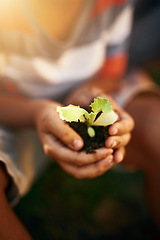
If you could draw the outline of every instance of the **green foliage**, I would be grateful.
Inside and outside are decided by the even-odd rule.
[[[93,104],[92,102],[90,106],[91,107],[93,112],[101,112],[101,111],[105,113],[112,111],[112,106],[108,99],[103,98],[99,97],[95,99],[94,100]]]
[[[107,99],[99,97],[95,99],[94,100],[94,101],[90,106],[93,112],[89,113],[84,109],[77,106],[71,105],[71,104],[65,107],[57,107],[57,112],[59,112],[60,117],[62,120],[66,120],[68,122],[76,122],[80,121],[81,122],[85,122],[88,127],[91,126],[97,125],[98,126],[105,126],[113,124],[118,118],[117,114],[112,110],[112,106],[108,99]]]

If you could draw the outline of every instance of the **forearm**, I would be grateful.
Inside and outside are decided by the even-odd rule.
[[[70,94],[66,100],[65,104],[71,104],[78,105],[85,108],[87,106],[93,101],[93,98],[100,96],[104,96],[104,94],[108,95],[108,96],[117,91],[120,89],[121,83],[121,79],[112,79],[101,77],[97,75],[98,76],[96,76],[80,86],[80,87]]]
[[[46,104],[47,100],[32,100],[22,97],[12,97],[1,94],[0,95],[0,123],[3,124],[13,127],[34,127],[36,114],[39,108],[43,107]]]
[[[102,77],[98,75],[96,76],[92,79],[86,83],[85,83],[83,87],[85,87],[89,89],[94,88],[96,88],[103,92],[108,93],[117,91],[120,87],[122,79],[113,79],[105,77]]]
[[[88,91],[88,95],[90,93],[92,89],[96,89],[100,92],[103,92],[109,95],[113,93],[118,92],[123,86],[124,82],[127,82],[131,80],[129,79],[136,78],[143,78],[144,76],[148,78],[149,78],[148,74],[147,73],[144,69],[140,68],[141,69],[137,68],[138,69],[133,69],[131,70],[126,74],[120,78],[119,78],[103,77],[97,74],[97,75],[82,85],[81,85],[79,89]]]

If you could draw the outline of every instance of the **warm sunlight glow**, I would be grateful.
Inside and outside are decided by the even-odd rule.
[[[24,17],[22,12],[21,10],[21,6],[20,1],[25,1],[23,0],[0,0],[0,29],[10,30],[17,31],[22,31],[28,34],[32,34],[32,31]]]
[[[12,3],[14,3],[14,1],[12,0],[0,0],[0,7],[2,7]]]
[[[12,8],[15,4],[16,0],[15,1],[13,0],[0,0],[0,15],[4,15],[7,14],[8,16],[8,14],[11,10]]]

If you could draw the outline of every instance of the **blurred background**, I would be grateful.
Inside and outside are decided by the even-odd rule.
[[[53,239],[58,240],[91,240],[89,239],[98,240],[125,239],[136,240],[140,239],[157,240],[159,239],[158,233],[149,215],[146,204],[144,184],[144,180],[143,175],[139,172],[126,171],[123,169],[112,169],[102,176],[91,180],[77,180],[65,173],[60,167],[53,163],[49,166],[47,170],[35,184],[29,194],[24,197],[16,207],[15,211],[31,233],[35,240],[49,240]]]
[[[64,172],[54,163],[49,166],[47,170],[34,185],[31,190],[20,202],[14,209],[22,221],[36,240],[49,240],[53,239],[58,240],[72,240],[121,239],[137,240],[140,239],[151,239],[156,240],[160,239],[156,228],[150,217],[146,204],[144,184],[144,178],[141,172],[127,171],[124,169],[112,169],[102,176],[91,180],[77,180],[68,175]],[[160,1],[155,0],[151,1],[145,0],[137,2],[135,17],[131,39],[130,51],[129,67],[140,66],[145,67],[159,85],[160,83],[160,33],[159,29],[160,15]]]

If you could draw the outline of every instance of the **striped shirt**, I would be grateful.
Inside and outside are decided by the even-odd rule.
[[[1,84],[1,88],[9,93],[21,94],[28,97],[35,98],[51,98],[60,101],[75,87],[99,73],[102,77],[121,77],[124,73],[127,60],[127,50],[131,28],[133,8],[133,0],[86,0],[84,8],[68,40],[63,43],[52,38],[39,26],[34,16],[30,13],[29,8],[22,3],[20,7],[23,16],[29,27],[22,30],[20,25],[18,29],[9,26],[6,28],[0,27],[0,69],[2,77]]]

